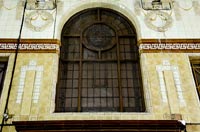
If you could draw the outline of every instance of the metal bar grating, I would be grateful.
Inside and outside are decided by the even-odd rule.
[[[83,74],[82,93],[82,110],[85,111],[117,111],[119,104],[118,102],[119,98],[117,83],[117,76],[113,74],[116,74],[116,64],[108,63],[102,63],[96,62],[97,63],[87,62],[83,64]],[[109,65],[109,70],[108,68]]]

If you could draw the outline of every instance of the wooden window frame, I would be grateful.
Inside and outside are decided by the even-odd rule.
[[[109,9],[101,8],[94,8],[92,9],[85,10],[73,16],[64,26],[62,32],[62,44],[60,56],[58,80],[56,98],[56,107],[55,112],[145,112],[144,102],[141,73],[140,68],[140,63],[136,32],[134,26],[121,14]],[[89,88],[97,89],[99,85],[91,85],[87,80],[87,93],[83,94],[84,86],[84,77],[89,77],[89,75],[85,75],[84,64],[88,70],[89,64],[95,64],[93,70],[85,74],[96,73],[108,73],[107,66],[102,70],[97,70],[98,64],[104,64],[102,63],[114,64],[117,68],[114,72],[117,74],[117,78],[112,77],[111,79],[108,77],[102,78],[98,74],[96,80],[102,83],[106,79],[111,82],[99,88],[100,93],[104,87],[106,92],[108,88],[112,88],[112,95],[100,95],[94,94],[94,91],[91,99],[91,91],[88,95]],[[113,92],[114,86],[107,87],[111,84],[117,84],[115,92]],[[92,56],[96,56],[91,59],[89,56],[92,51]],[[112,57],[104,58],[104,56],[108,56],[111,54]],[[111,104],[110,102],[114,102],[112,106],[109,108]],[[100,40],[101,44],[97,44]],[[128,69],[133,69],[130,71],[126,70]],[[83,99],[86,99],[85,104]],[[126,65],[131,64],[130,67]],[[89,40],[93,38],[93,41]],[[114,50],[114,53],[111,51]]]

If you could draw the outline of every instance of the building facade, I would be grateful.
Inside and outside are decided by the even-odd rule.
[[[0,66],[1,70],[0,75],[0,88],[1,86],[0,106],[1,132],[8,132],[75,131],[111,131],[168,132],[200,132],[200,91],[199,87],[200,81],[200,28],[199,24],[200,16],[200,2],[192,0],[163,0],[159,1],[151,0],[40,0],[0,0]]]

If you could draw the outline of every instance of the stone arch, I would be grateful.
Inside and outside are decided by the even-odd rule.
[[[86,9],[93,8],[106,8],[111,9],[115,11],[120,13],[126,17],[128,17],[127,18],[135,28],[136,29],[137,37],[138,41],[141,37],[140,26],[138,19],[137,20],[136,16],[133,11],[131,11],[127,6],[127,8],[121,5],[116,3],[117,4],[112,3],[100,2],[85,2],[76,5],[72,7],[74,8],[69,8],[66,13],[62,13],[64,14],[60,17],[59,22],[57,26],[56,34],[56,38],[60,40],[61,36],[61,32],[63,28],[63,27],[68,20],[73,16],[79,12]]]

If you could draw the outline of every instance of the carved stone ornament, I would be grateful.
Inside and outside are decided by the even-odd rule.
[[[107,50],[111,48],[116,44],[115,35],[115,31],[108,26],[107,25],[95,24],[91,25],[93,26],[89,26],[88,29],[87,27],[83,33],[83,43],[88,49],[98,51],[102,51]]]
[[[46,10],[51,10],[55,9],[56,5],[55,7],[55,0],[28,0],[26,9],[31,10],[37,10],[38,9],[43,10],[41,9]]]
[[[172,22],[172,18],[168,13],[161,11],[150,11],[145,17],[145,23],[149,28],[154,30],[157,31],[162,32],[166,31],[170,26],[171,28]],[[154,21],[159,17],[162,21],[163,25],[159,26],[161,25],[158,26],[152,22]]]
[[[26,26],[31,29],[35,31],[40,32],[44,30],[53,23],[53,18],[52,14],[49,13],[49,12],[42,10],[44,11],[39,10],[41,11],[34,11],[28,14],[25,19]],[[39,19],[38,18],[40,17],[41,18],[40,20],[42,20],[42,24],[39,23]],[[36,22],[36,23],[33,24],[33,21],[37,21]],[[38,24],[37,22],[38,21]]]

